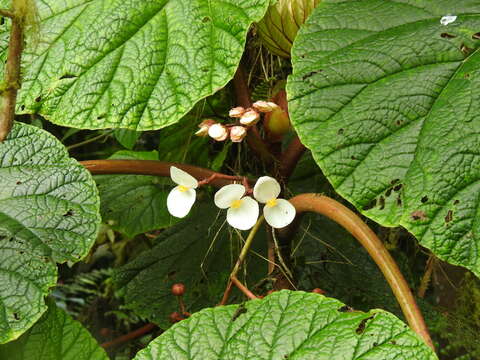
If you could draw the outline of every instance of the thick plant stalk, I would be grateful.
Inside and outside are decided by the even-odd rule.
[[[21,18],[16,15],[15,13],[3,12],[3,15],[11,14],[12,26],[11,24],[10,39],[8,49],[7,61],[5,69],[5,75],[0,97],[0,142],[4,141],[8,135],[12,127],[15,113],[15,109],[18,89],[20,88],[20,72],[21,56],[23,48],[23,26]]]
[[[230,176],[207,169],[191,165],[169,162],[146,160],[115,160],[96,160],[80,161],[81,164],[94,175],[109,174],[125,174],[148,175],[166,177],[170,177],[170,167],[175,166],[187,172],[200,181],[207,179],[211,179],[207,184],[217,187],[221,187],[236,182],[240,182],[245,183],[246,180],[250,186],[254,184],[244,177],[238,176]]]
[[[417,334],[421,336],[427,345],[434,349],[434,346],[423,318],[410,289],[406,281],[393,258],[380,240],[376,235],[356,214],[346,207],[338,202],[328,197],[317,194],[310,193],[298,195],[289,200],[295,207],[298,213],[309,212],[313,212],[321,214],[333,220],[341,225],[355,237],[367,251],[380,269],[390,286],[396,298],[409,325]]]

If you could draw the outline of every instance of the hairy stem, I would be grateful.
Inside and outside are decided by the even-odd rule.
[[[307,212],[315,212],[326,216],[341,225],[355,237],[367,251],[380,269],[390,286],[394,295],[399,303],[405,317],[411,328],[424,339],[427,345],[434,349],[432,341],[422,315],[418,307],[411,291],[406,281],[394,260],[383,244],[373,231],[353,212],[338,202],[328,197],[315,194],[301,194],[290,199],[290,201],[295,207],[298,213]]]
[[[18,88],[20,88],[21,78],[21,58],[23,47],[24,38],[23,31],[23,18],[14,13],[10,13],[9,11],[3,11],[3,15],[9,15],[12,22],[10,33],[10,38],[8,48],[8,52],[4,80],[0,97],[0,142],[4,141],[8,135],[13,125]]]
[[[244,177],[238,176],[231,176],[216,172],[203,168],[191,165],[181,164],[177,163],[148,160],[88,160],[79,162],[94,175],[107,174],[125,174],[148,175],[166,177],[170,177],[170,167],[174,166],[187,172],[200,181],[211,178],[209,185],[219,187],[236,182],[245,183],[246,180],[251,187],[254,181],[248,180]]]
[[[228,283],[222,299],[219,305],[224,305],[227,303],[232,287],[232,279],[235,278],[248,253],[254,238],[260,227],[264,219],[262,214],[258,219],[256,223],[250,231],[250,232],[241,251],[233,270],[230,275]]]

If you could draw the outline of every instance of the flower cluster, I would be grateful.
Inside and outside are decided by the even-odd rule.
[[[290,224],[295,217],[296,211],[293,205],[287,200],[277,198],[280,194],[281,190],[280,184],[272,177],[264,176],[258,179],[253,190],[253,197],[246,196],[247,190],[244,185],[238,184],[234,184],[226,185],[216,192],[214,199],[215,205],[221,209],[227,209],[227,221],[231,226],[240,230],[247,230],[253,227],[257,221],[259,214],[259,206],[258,202],[265,204],[263,211],[264,216],[267,223],[274,228],[281,228]],[[170,170],[171,178],[178,186],[172,189],[167,199],[167,206],[168,210],[173,216],[181,218],[186,216],[195,202],[196,194],[195,190],[198,186],[198,181],[186,172],[171,165]]]
[[[217,141],[224,141],[229,137],[232,142],[241,142],[247,134],[248,128],[256,124],[260,119],[260,114],[271,112],[280,107],[272,102],[262,101],[258,101],[253,104],[251,108],[236,107],[231,109],[229,113],[230,118],[238,119],[238,124],[225,124],[218,123],[211,119],[204,119],[199,125],[199,130],[194,134],[198,136],[209,136]]]

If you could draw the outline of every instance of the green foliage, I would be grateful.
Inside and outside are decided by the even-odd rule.
[[[130,0],[126,1],[82,0],[67,1],[59,0],[38,1],[38,7],[42,30],[40,43],[27,49],[23,57],[24,67],[23,86],[19,94],[18,109],[21,113],[38,113],[55,123],[78,128],[100,128],[115,127],[136,130],[158,129],[175,123],[193,107],[197,101],[217,91],[231,79],[242,54],[247,30],[250,24],[261,19],[268,5],[269,0],[193,0]],[[9,1],[1,0],[0,4],[5,8],[9,8]],[[1,41],[3,53],[8,43]],[[9,30],[4,28],[2,37],[7,36]]]
[[[136,356],[134,360],[191,359],[256,359],[308,359],[323,360],[370,359],[423,360],[436,359],[434,353],[410,330],[400,321],[392,315],[377,309],[367,313],[351,311],[339,301],[316,294],[299,292],[283,291],[273,294],[262,300],[250,301],[244,305],[235,305],[205,309],[174,326],[156,339]]]
[[[48,310],[38,322],[28,331],[15,341],[5,345],[0,345],[0,359],[13,360],[108,360],[107,355],[80,323],[74,320],[62,310],[56,307],[54,302],[50,300],[48,303]]]
[[[43,298],[56,281],[56,267],[55,262],[78,261],[87,254],[95,239],[99,223],[99,200],[96,188],[90,174],[73,159],[69,158],[68,154],[60,142],[44,131],[32,126],[16,123],[8,137],[0,146],[0,274],[0,343],[17,338],[39,318],[46,309]]]
[[[298,35],[293,51],[293,73],[288,82],[289,106],[293,124],[304,144],[311,149],[316,160],[336,190],[366,215],[386,226],[402,225],[416,236],[420,243],[448,262],[465,266],[480,275],[480,257],[476,250],[480,244],[479,230],[480,158],[478,151],[478,115],[479,99],[476,95],[480,82],[480,42],[475,35],[480,27],[480,3],[473,1],[399,1],[363,0],[354,2],[326,0],[319,5]],[[448,13],[458,16],[453,23],[442,25],[439,20]]]
[[[178,311],[178,305],[175,298],[171,292],[171,287],[174,283],[183,282],[187,289],[184,299],[189,312],[197,311],[207,306],[213,306],[219,301],[225,288],[229,273],[234,264],[236,257],[236,253],[230,253],[239,245],[235,242],[238,238],[224,222],[224,213],[215,215],[220,211],[209,204],[196,204],[189,217],[177,225],[166,230],[155,240],[155,246],[150,250],[144,252],[136,258],[117,270],[114,275],[114,280],[121,293],[125,296],[126,303],[138,314],[158,324],[163,328],[169,327],[169,315],[174,311]],[[265,261],[253,258],[250,262],[253,269],[260,269],[248,274],[249,284],[254,283],[259,280],[262,273],[261,263],[266,268]],[[260,237],[255,250],[263,252],[264,243]]]
[[[98,175],[94,177],[101,197],[101,211],[103,222],[108,224],[113,229],[131,237],[144,232],[167,227],[177,222],[168,212],[165,205],[168,194],[172,184],[169,180],[153,176],[131,175]],[[159,160],[157,151],[148,152],[118,151],[110,159],[124,159]]]

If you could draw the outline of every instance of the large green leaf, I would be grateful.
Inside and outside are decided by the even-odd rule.
[[[31,43],[25,52],[23,65],[25,70],[17,110],[23,113],[37,112],[55,123],[80,128],[97,128],[118,127],[139,130],[156,129],[175,123],[201,99],[213,93],[225,85],[233,76],[243,51],[247,31],[251,23],[261,19],[268,5],[268,0],[49,0],[37,2],[41,20],[41,31],[38,44]],[[5,53],[8,28],[4,29],[2,49]],[[2,0],[0,4],[8,8],[11,2]]]
[[[169,326],[169,314],[179,309],[175,298],[171,293],[171,284],[183,282],[187,290],[184,297],[188,312],[197,311],[207,306],[212,306],[220,301],[231,270],[236,260],[234,249],[238,249],[238,237],[224,221],[225,212],[212,205],[209,200],[209,204],[196,204],[188,218],[177,225],[166,230],[155,240],[156,244],[152,249],[144,252],[133,260],[117,270],[114,275],[115,283],[125,296],[126,303],[138,314],[158,324],[164,328]],[[265,274],[266,262],[258,257],[251,257],[248,262],[248,276],[249,284],[254,284]],[[264,236],[260,236],[255,243],[254,250],[261,253],[266,241]]]
[[[135,360],[191,359],[254,360],[266,359],[277,360],[290,359],[335,360],[366,359],[425,360],[436,359],[434,353],[403,323],[389,313],[379,310],[374,310],[367,313],[352,311],[339,301],[316,294],[283,290],[260,300],[248,301],[244,307],[235,305],[206,309],[177,324],[153,341],[148,347],[137,354]]]
[[[419,0],[415,1],[403,0],[394,1],[374,0],[342,1],[324,0],[318,7],[296,39],[292,58],[294,71],[288,82],[289,106],[293,123],[304,144],[311,149],[315,159],[337,191],[368,216],[386,226],[402,225],[415,235],[423,246],[430,248],[440,258],[452,263],[466,266],[480,276],[480,118],[477,111],[480,106],[480,53],[479,48],[480,6],[479,1]],[[453,22],[443,26],[440,19],[447,14],[458,16]]]
[[[74,320],[62,310],[56,307],[54,302],[50,300],[47,312],[42,317],[32,328],[15,341],[5,345],[0,345],[0,359],[7,360],[108,360],[107,355],[80,323]]]
[[[6,140],[0,146],[0,343],[15,339],[31,326],[45,311],[44,297],[56,281],[56,262],[77,261],[86,255],[95,240],[100,219],[99,212],[99,200],[97,190],[89,172],[69,156],[62,144],[51,135],[40,129],[32,126],[16,123]]]

